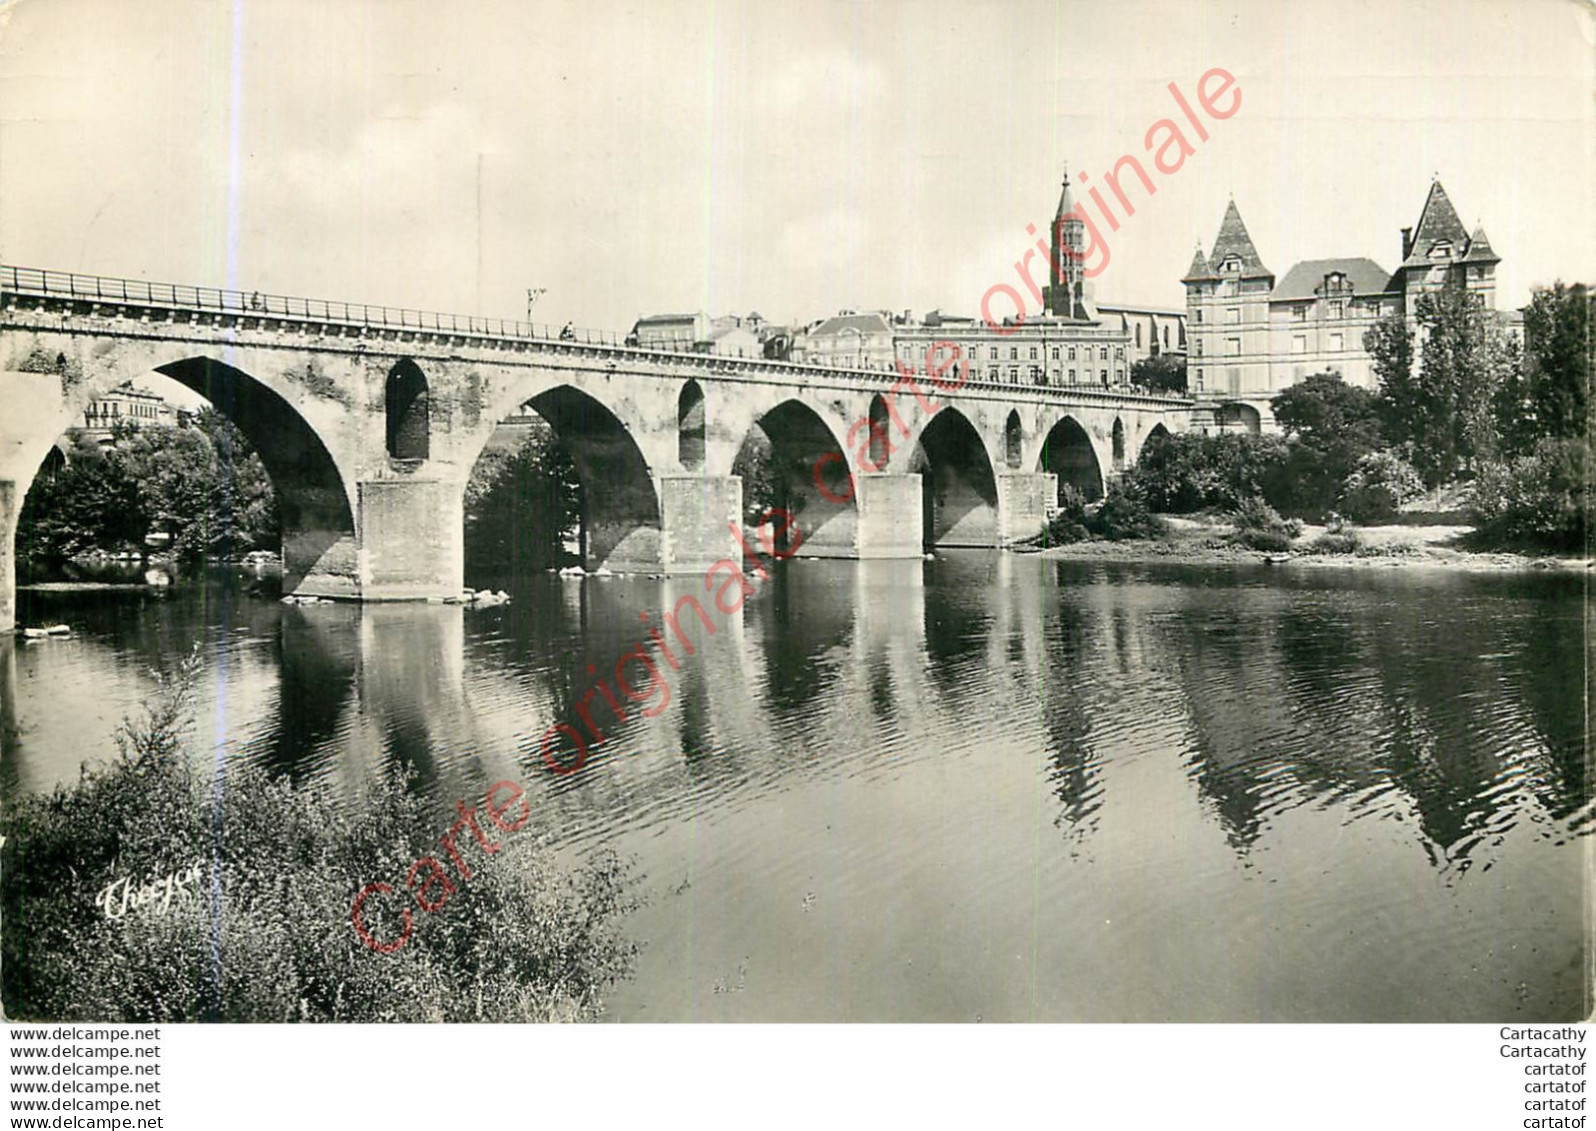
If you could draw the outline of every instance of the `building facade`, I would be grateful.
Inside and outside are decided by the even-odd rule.
[[[159,395],[135,388],[127,384],[110,391],[90,402],[84,411],[84,424],[69,431],[72,435],[104,446],[112,443],[112,429],[116,424],[129,423],[139,426],[148,425],[163,425],[174,426],[180,423],[178,412]]]
[[[1495,310],[1495,266],[1500,262],[1481,227],[1471,235],[1464,227],[1438,179],[1431,186],[1415,228],[1402,228],[1401,265],[1392,273],[1366,257],[1300,261],[1278,279],[1263,262],[1233,200],[1228,205],[1210,255],[1198,248],[1183,281],[1187,294],[1188,381],[1201,411],[1196,420],[1200,428],[1261,430],[1274,427],[1269,400],[1281,390],[1315,373],[1336,373],[1350,384],[1372,389],[1377,383],[1372,359],[1364,347],[1364,334],[1383,318],[1400,313],[1412,324],[1419,295],[1451,284],[1464,286],[1484,309]]]

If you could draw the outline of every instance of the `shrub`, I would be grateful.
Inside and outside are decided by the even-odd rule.
[[[1315,539],[1307,548],[1312,552],[1322,554],[1342,555],[1358,553],[1361,545],[1356,534],[1349,530],[1329,531]]]
[[[1341,505],[1347,515],[1360,522],[1386,521],[1394,517],[1400,507],[1424,494],[1423,482],[1417,471],[1397,455],[1388,451],[1376,451],[1362,456],[1344,482],[1341,492]]]
[[[1151,437],[1144,446],[1135,468],[1126,475],[1143,490],[1150,509],[1162,513],[1189,513],[1207,508],[1232,510],[1248,499],[1262,497],[1279,505],[1290,496],[1289,447],[1280,437],[1234,434],[1211,436],[1190,433]]]
[[[1483,464],[1476,479],[1469,514],[1476,527],[1478,538],[1487,544],[1505,546],[1518,545],[1589,552],[1596,506],[1586,478],[1586,453],[1584,443],[1577,439],[1541,439],[1532,454],[1503,463]]]
[[[1066,545],[1090,539],[1091,534],[1087,527],[1087,517],[1084,497],[1075,487],[1066,484],[1061,488],[1059,510],[1049,519],[1040,536],[1042,546]]]
[[[313,791],[249,768],[228,767],[224,785],[191,761],[181,741],[193,666],[165,684],[144,719],[123,724],[120,759],[51,794],[12,800],[6,805],[2,872],[4,1005],[13,1016],[41,1020],[162,1021],[506,1021],[592,1018],[601,1008],[601,992],[629,972],[637,948],[621,936],[616,922],[635,905],[633,873],[617,857],[604,854],[571,871],[554,868],[531,830],[499,835],[501,850],[483,863],[436,914],[414,913],[414,931],[404,948],[382,955],[361,944],[349,922],[353,895],[367,883],[386,880],[402,891],[410,862],[434,851],[440,819],[398,782],[380,783],[357,806],[341,810]],[[95,895],[114,879],[160,876],[198,862],[201,875],[197,895],[109,920],[96,905]],[[380,938],[397,935],[396,925],[368,903],[368,922]]]
[[[1134,482],[1116,481],[1110,485],[1105,498],[1096,510],[1086,518],[1086,527],[1093,535],[1111,541],[1160,538],[1166,535],[1169,525],[1150,510],[1144,491]]]
[[[1233,514],[1234,541],[1253,549],[1272,552],[1288,550],[1292,540],[1301,534],[1302,526],[1299,520],[1284,520],[1273,508],[1260,499],[1250,499],[1243,502]]]

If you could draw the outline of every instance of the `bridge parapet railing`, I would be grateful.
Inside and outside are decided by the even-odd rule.
[[[799,377],[805,374],[842,375],[888,388],[902,377],[896,367],[837,366],[762,358],[742,358],[706,352],[696,343],[657,340],[639,346],[613,331],[551,326],[546,324],[189,285],[164,283],[0,265],[0,293],[83,302],[144,306],[391,330],[548,343],[689,360],[728,371],[777,370]],[[1135,389],[1086,384],[1048,385],[1006,383],[977,376],[973,370],[962,385],[972,390],[1004,390],[1069,398],[1139,400],[1168,407],[1182,407],[1190,401]]]

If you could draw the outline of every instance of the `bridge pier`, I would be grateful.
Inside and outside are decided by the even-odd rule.
[[[21,504],[16,482],[9,480],[0,480],[0,634],[10,634],[16,626],[15,587],[15,563],[13,559],[13,547]]]
[[[856,554],[859,559],[919,559],[923,553],[924,545],[922,483],[920,474],[863,473],[855,475],[856,504],[858,512]]]
[[[999,523],[1001,544],[1007,545],[1034,535],[1046,524],[1053,501],[1057,496],[1057,475],[1048,472],[1032,473],[1011,471],[998,475],[999,501]]]
[[[382,479],[358,483],[357,550],[357,589],[328,595],[356,596],[365,601],[412,600],[459,595],[464,586],[463,489],[440,480]],[[328,569],[309,575],[297,591],[308,594],[316,584],[343,585],[346,577]],[[330,545],[318,563],[335,568],[341,566],[341,541]]]
[[[736,532],[742,528],[743,484],[739,476],[717,476],[693,473],[664,473],[654,476],[659,494],[662,526],[659,571],[668,574],[703,574],[716,562],[724,559],[741,560],[742,550],[736,539]]]

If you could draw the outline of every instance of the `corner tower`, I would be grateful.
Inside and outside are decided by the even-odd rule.
[[[1061,195],[1051,227],[1050,257],[1053,279],[1046,290],[1045,303],[1047,315],[1059,318],[1090,320],[1092,316],[1087,305],[1084,278],[1085,225],[1073,207],[1070,189],[1070,180],[1066,163],[1064,168]]]

